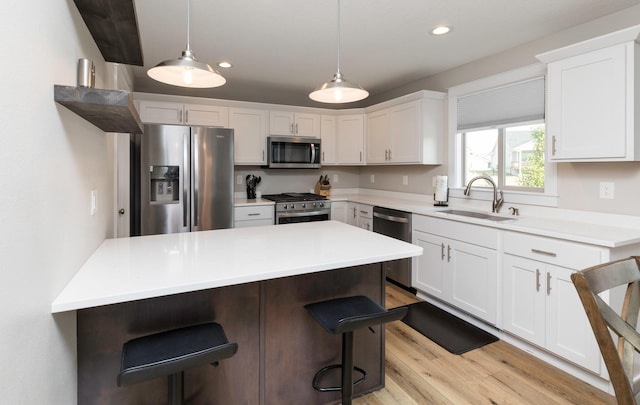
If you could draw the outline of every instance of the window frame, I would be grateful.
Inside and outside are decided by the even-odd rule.
[[[449,163],[448,172],[451,198],[469,198],[462,193],[467,184],[463,184],[464,170],[461,164],[463,143],[462,136],[458,136],[457,113],[457,104],[458,98],[472,94],[540,77],[546,77],[546,64],[538,63],[521,68],[512,70],[483,78],[449,88],[448,95],[448,147]],[[545,184],[544,191],[507,188],[501,189],[504,193],[507,203],[519,203],[553,207],[558,207],[557,182],[557,166],[555,162],[550,162],[545,152]],[[484,190],[479,187],[470,198],[480,200],[492,200],[492,190],[488,188]],[[545,121],[545,133],[547,126]]]

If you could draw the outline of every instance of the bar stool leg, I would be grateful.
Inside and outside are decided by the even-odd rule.
[[[349,332],[343,333],[342,340],[342,344],[343,348],[342,353],[342,405],[352,405],[353,387],[353,369],[354,365],[353,354],[353,331]]]
[[[168,376],[168,387],[169,405],[182,405],[183,401],[183,393],[184,375],[184,371],[179,373],[173,374]]]

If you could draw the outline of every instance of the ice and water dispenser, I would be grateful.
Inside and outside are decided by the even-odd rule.
[[[151,203],[179,203],[179,190],[180,166],[150,166],[150,199]]]

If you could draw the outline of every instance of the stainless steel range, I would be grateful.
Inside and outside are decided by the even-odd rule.
[[[331,203],[325,196],[311,193],[284,193],[280,194],[264,195],[261,197],[276,202],[275,207],[275,224],[284,224],[304,222],[321,221],[330,219]]]

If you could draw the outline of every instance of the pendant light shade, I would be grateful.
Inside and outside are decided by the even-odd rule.
[[[153,79],[170,85],[193,88],[208,88],[221,86],[226,83],[226,79],[218,72],[209,65],[198,61],[190,47],[189,39],[190,33],[190,1],[187,0],[187,43],[186,48],[178,59],[165,60],[147,71],[147,75]]]
[[[309,96],[312,100],[325,103],[345,103],[359,101],[368,97],[369,93],[357,84],[351,83],[345,79],[340,71],[340,0],[338,0],[338,64],[337,71],[334,75],[331,81],[323,84],[310,93]]]

